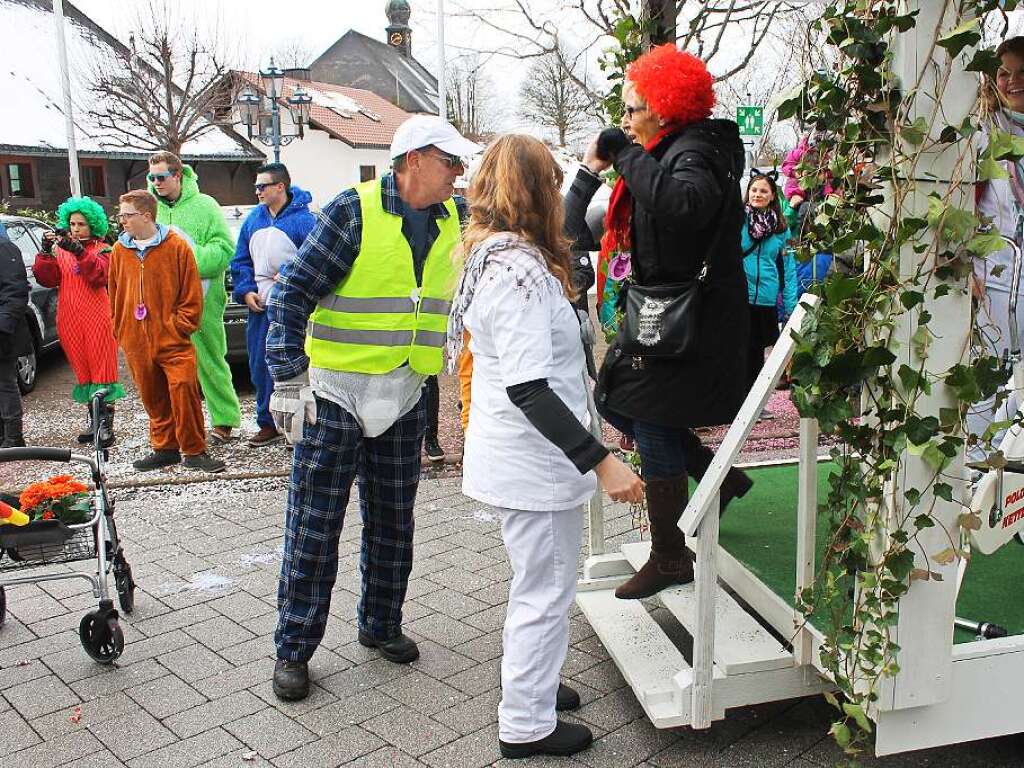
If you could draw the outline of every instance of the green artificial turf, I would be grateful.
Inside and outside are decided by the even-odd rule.
[[[798,466],[788,465],[748,470],[755,483],[746,497],[732,501],[721,523],[720,544],[777,593],[792,604],[795,590],[797,491]],[[978,621],[987,621],[1002,625],[1012,634],[1024,634],[1024,601],[1016,590],[1024,571],[1024,546],[1011,542],[989,557],[976,553],[967,570],[957,605],[957,616]],[[827,497],[827,476],[835,465],[824,463],[818,465],[819,501]],[[827,531],[827,520],[820,517],[817,529],[817,551],[821,551]],[[974,640],[974,635],[958,629],[955,635],[956,643]]]

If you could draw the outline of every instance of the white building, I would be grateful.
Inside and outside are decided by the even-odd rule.
[[[390,169],[389,147],[395,131],[410,115],[374,93],[369,91],[285,76],[279,101],[282,135],[295,134],[298,130],[288,109],[287,100],[299,86],[313,99],[309,119],[302,136],[281,147],[281,162],[286,165],[294,183],[312,194],[315,207],[321,208],[341,191],[362,181],[375,178]],[[259,75],[238,71],[237,76],[255,90],[265,94]],[[270,135],[270,114],[261,117],[260,134]],[[273,157],[273,150],[266,146],[265,153],[269,163]]]

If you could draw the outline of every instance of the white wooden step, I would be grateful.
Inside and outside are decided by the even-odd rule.
[[[690,723],[691,696],[689,688],[682,691],[675,678],[679,673],[690,670],[689,664],[640,602],[614,598],[614,589],[579,592],[576,599],[578,604],[631,688],[654,726],[660,728],[676,727]]]
[[[716,600],[714,659],[716,668],[726,676],[794,667],[794,658],[790,652],[719,585]],[[664,606],[671,611],[692,636],[699,631],[697,625],[695,584],[691,583],[662,590],[658,596]],[[649,557],[650,541],[623,544],[622,552],[635,570],[639,570]]]

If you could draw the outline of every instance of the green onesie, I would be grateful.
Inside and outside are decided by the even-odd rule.
[[[182,188],[180,197],[172,205],[159,196],[151,183],[150,190],[158,199],[157,222],[176,227],[190,238],[204,291],[202,316],[199,328],[191,337],[197,356],[199,382],[210,414],[212,425],[236,428],[241,424],[239,401],[233,385],[230,369],[225,359],[227,346],[224,324],[224,313],[227,297],[224,282],[225,272],[234,254],[235,246],[220,207],[213,197],[200,192],[196,172],[185,164],[182,169]]]

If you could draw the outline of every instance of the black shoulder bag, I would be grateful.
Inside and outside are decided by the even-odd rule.
[[[681,283],[647,286],[632,284],[624,287],[622,303],[621,348],[626,355],[637,357],[652,357],[681,358],[690,354],[696,346],[702,296],[707,277],[707,264],[696,279]]]
[[[619,333],[621,350],[625,356],[646,358],[685,358],[695,351],[700,330],[699,321],[703,294],[708,280],[708,265],[706,261],[696,279],[679,283],[647,286],[631,283],[623,286],[619,305],[623,315]],[[722,190],[730,190],[729,181],[722,183]],[[722,171],[718,165],[711,161],[712,168],[717,172]],[[721,205],[728,205],[727,192]]]

